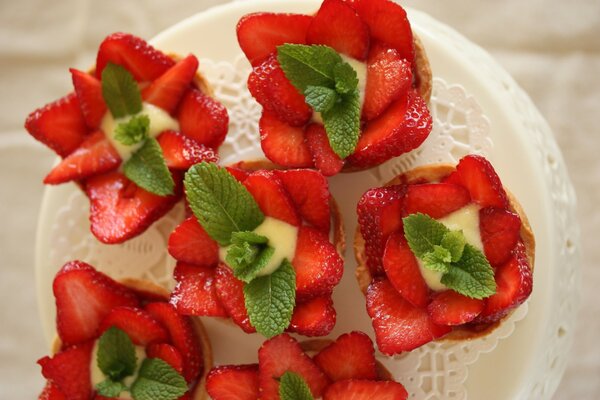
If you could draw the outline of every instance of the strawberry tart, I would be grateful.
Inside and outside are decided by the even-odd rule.
[[[362,197],[357,207],[359,226],[354,243],[355,253],[358,262],[357,277],[361,290],[366,294],[367,310],[374,328],[379,349],[388,356],[411,350],[438,338],[460,340],[480,337],[490,332],[532,293],[535,242],[532,231],[520,205],[504,188],[490,163],[484,157],[469,155],[460,160],[457,166],[442,165],[417,168],[395,178],[387,186],[368,190]]]
[[[143,40],[129,34],[117,33],[107,36],[98,49],[95,69],[89,73],[71,69],[74,92],[31,113],[25,123],[25,127],[32,136],[54,150],[62,159],[44,179],[44,183],[53,185],[75,181],[90,199],[90,217],[92,233],[102,242],[111,244],[125,241],[141,233],[151,224],[169,211],[181,197],[182,172],[198,161],[218,161],[217,150],[224,139],[228,128],[228,115],[226,109],[211,97],[211,91],[206,82],[197,72],[199,60],[193,55],[182,58],[167,55],[153,48]]]
[[[261,146],[266,157],[276,164],[290,168],[317,168],[327,177],[345,171],[370,168],[416,148],[425,140],[431,131],[432,121],[426,104],[431,94],[431,71],[422,45],[412,31],[404,9],[390,0],[325,0],[315,15],[272,13],[254,13],[242,17],[237,26],[238,43],[253,67],[248,80],[248,88],[263,109],[260,125]]]

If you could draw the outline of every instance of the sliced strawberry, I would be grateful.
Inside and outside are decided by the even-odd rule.
[[[412,64],[414,61],[414,47],[412,30],[405,11],[401,6],[390,0],[356,0],[353,4],[363,21],[368,25],[372,39],[381,41],[389,45],[397,50],[402,58],[406,59]]]
[[[203,161],[210,162],[218,162],[218,156],[214,149],[207,147],[188,137],[176,131],[169,130],[161,133],[156,139],[161,147],[166,163],[169,168],[186,170],[195,164]]]
[[[235,323],[239,326],[247,333],[252,333],[256,331],[254,327],[250,323],[249,317],[245,305],[244,293],[243,292],[244,283],[236,278],[231,270],[225,264],[219,264],[215,272],[216,281],[215,283],[218,297],[222,305]]]
[[[521,219],[518,215],[505,209],[490,207],[480,209],[479,215],[480,221],[480,231],[486,257],[493,267],[498,267],[507,261],[511,256],[512,251],[520,238]]]
[[[386,279],[372,282],[367,291],[367,310],[373,325],[379,350],[386,355],[392,355],[406,351],[410,351],[446,334],[451,331],[451,327],[433,324],[426,309],[416,308],[403,298]]]
[[[237,180],[242,183],[245,181],[250,174],[249,172],[237,167],[237,163],[236,166],[229,166],[225,167],[228,172]]]
[[[406,186],[401,186],[396,186],[377,188],[371,189],[364,193],[357,206],[358,221],[361,234],[365,241],[365,252],[367,259],[367,263],[372,275],[378,275],[383,273],[382,258],[388,237],[394,232],[402,228],[402,213],[403,203],[406,191]]]
[[[421,184],[409,185],[405,202],[405,210],[404,215],[416,213],[421,213],[426,214],[435,219],[440,218],[467,205],[471,201],[469,193],[464,187],[448,183],[427,183]]]
[[[365,92],[365,98],[362,111],[364,119],[369,120],[374,119],[387,109],[390,104],[405,95],[412,85],[413,76],[411,70],[411,66],[409,62],[402,58],[400,54],[395,49],[383,49],[370,52],[367,70],[367,78]]]
[[[42,368],[42,375],[53,383],[59,391],[63,393],[65,398],[71,400],[88,400],[91,396],[92,392],[90,367],[94,342],[92,341],[68,347],[52,357],[45,357],[37,361]]]
[[[311,359],[304,353],[296,340],[286,334],[281,334],[263,343],[258,353],[259,365],[259,376],[260,396],[261,400],[279,400],[279,384],[278,379],[287,371],[293,372],[301,376],[309,387],[312,394],[315,398],[321,397],[328,383],[328,379],[325,375]]]
[[[406,240],[402,231],[398,231],[391,235],[388,240],[385,249],[383,257],[383,266],[387,277],[396,290],[408,301],[414,306],[421,308],[426,307],[429,300],[429,289],[422,275],[417,261]]]
[[[59,184],[74,180],[78,180],[83,179],[110,171],[117,168],[122,162],[121,157],[102,131],[96,131],[85,139],[79,147],[65,158],[56,166],[52,170],[44,179],[44,183],[49,184]]]
[[[309,44],[320,44],[329,46],[339,52],[359,60],[365,60],[369,47],[369,33],[368,29],[356,12],[350,5],[342,0],[325,0],[315,16],[307,32],[307,40]]]
[[[484,207],[492,207],[507,208],[508,202],[506,194],[499,178],[491,164],[483,157],[476,155],[467,155],[461,159],[454,172],[446,178],[446,182],[458,184],[464,186],[469,192],[473,201]]]
[[[433,299],[427,307],[427,310],[433,322],[439,325],[448,325],[452,326],[467,323],[475,319],[482,311],[485,304],[483,300],[475,299],[464,296],[452,290],[447,290],[434,295]]]
[[[253,13],[242,17],[238,23],[236,29],[238,41],[241,48],[252,65],[255,66],[259,65],[263,60],[276,51],[276,47],[285,43],[306,44],[306,33],[313,18],[312,16],[296,14],[270,13]]]
[[[292,84],[285,75],[278,62],[275,54],[274,53],[259,65],[255,66],[248,79],[248,88],[250,92],[263,107],[267,111],[274,113],[279,119],[293,126],[303,126],[311,117],[313,112],[311,108],[306,104],[304,96]]]
[[[108,62],[120,65],[127,69],[134,77],[137,81],[153,81],[159,77],[175,64],[172,59],[154,48],[141,38],[125,33],[115,33],[105,38],[100,45],[96,61],[96,77],[100,79],[104,68]]]
[[[298,233],[295,255],[292,264],[296,273],[296,296],[301,299],[330,294],[335,286],[340,282],[343,272],[343,261],[335,247],[329,240],[329,235],[317,229],[307,226],[300,226]]]
[[[57,318],[57,330],[63,345],[67,346],[84,342],[96,337],[101,322],[110,312],[114,308],[120,306],[129,306],[134,307],[138,305],[138,300],[132,291],[103,274],[95,270],[91,265],[78,261],[73,261],[64,265],[54,278],[53,285],[53,292],[56,300]]]
[[[163,343],[155,343],[149,345],[146,350],[146,354],[148,358],[157,358],[161,359],[166,362],[175,369],[178,373],[183,374],[183,358],[178,350],[173,346],[169,344]]]
[[[59,390],[57,386],[50,381],[48,381],[45,386],[41,394],[39,395],[38,400],[67,400],[64,394]]]
[[[215,148],[219,147],[223,142],[228,131],[229,117],[226,108],[219,102],[196,89],[190,89],[185,94],[181,101],[177,115],[181,131],[185,135],[204,145]]]
[[[204,364],[203,366],[202,350],[191,321],[188,317],[179,315],[176,310],[171,304],[160,302],[146,304],[146,310],[168,330],[171,338],[171,343],[179,352],[183,358],[184,371],[183,375],[187,382],[192,382],[203,372]]]
[[[402,384],[396,382],[390,381],[356,380],[346,380],[337,382],[328,387],[323,398],[325,400],[407,400],[408,394]]]
[[[285,122],[278,119],[274,114],[263,111],[259,124],[261,139],[261,147],[267,158],[273,162],[280,165],[291,168],[305,168],[313,166],[313,160],[311,152],[305,140],[305,135],[304,128],[291,126]]]
[[[100,126],[102,119],[106,112],[107,108],[103,98],[101,83],[96,77],[87,73],[74,69],[70,69],[73,83],[85,121],[90,129],[96,129]]]
[[[338,337],[335,342],[331,344],[319,352],[314,358],[315,363],[320,367],[331,380],[335,382],[347,379],[358,379],[377,380],[376,363],[373,344],[370,338],[365,334],[361,332],[351,332]]]
[[[181,179],[178,175],[174,177],[176,185],[173,195],[162,197],[151,193],[139,187],[118,171],[90,178],[85,184],[85,190],[91,204],[90,209],[91,232],[102,242],[108,244],[119,243],[129,239],[143,232],[148,226],[168,212],[181,197]]]
[[[259,206],[263,213],[267,216],[281,220],[295,226],[299,226],[301,222],[300,218],[292,202],[281,181],[273,171],[259,170],[251,174],[243,183]]]
[[[290,324],[288,330],[305,336],[325,336],[329,334],[335,326],[336,320],[336,313],[331,296],[327,295],[318,297],[302,302],[298,302],[295,306]]]
[[[25,122],[25,128],[35,139],[43,143],[49,147],[62,157],[65,157],[78,148],[85,138],[87,132],[87,128],[76,93],[72,93],[60,99],[32,112],[27,118]]]
[[[426,104],[419,94],[411,90],[406,98],[402,98],[391,104],[383,114],[368,123],[363,131],[356,147],[355,153],[348,158],[347,162],[353,166],[363,168],[373,166],[417,148],[428,136],[432,128],[432,119]]]
[[[216,292],[214,276],[215,276],[215,268],[203,266],[187,264],[182,262],[177,262],[174,272],[174,278],[178,283],[172,292],[170,301],[176,308],[179,313],[184,315],[228,317],[227,313],[219,301]]]
[[[252,365],[229,365],[213,368],[207,376],[206,389],[210,397],[214,400],[255,400],[259,398],[259,388],[258,365],[253,363]]]
[[[120,329],[126,333],[136,345],[146,346],[151,343],[163,342],[168,340],[168,333],[162,325],[157,322],[151,315],[142,309],[131,307],[116,307],[103,319],[98,330],[100,335],[111,327],[115,327]]]
[[[168,241],[168,250],[169,254],[179,261],[207,267],[216,266],[219,260],[219,249],[218,245],[206,232],[199,223],[195,216],[191,216],[179,225],[171,234]]]
[[[304,220],[318,228],[324,232],[329,233],[331,224],[330,199],[330,194],[327,179],[321,174],[315,171],[306,169],[297,169],[293,170],[280,170],[274,171],[281,180],[285,189],[289,195],[296,209]]]
[[[495,274],[495,279],[497,287],[496,293],[485,300],[485,308],[475,322],[491,323],[501,319],[505,316],[513,309],[524,302],[530,295],[533,287],[532,272],[525,252],[525,248],[523,242],[518,242],[510,259],[503,265],[496,269]]]
[[[333,176],[340,172],[344,165],[344,161],[333,151],[330,144],[325,130],[323,126],[319,124],[312,124],[307,127],[305,132],[306,142],[312,154],[315,166],[322,173],[326,176]]]

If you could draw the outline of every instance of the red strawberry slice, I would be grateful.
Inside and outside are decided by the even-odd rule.
[[[313,158],[310,150],[305,140],[305,135],[304,128],[291,126],[285,122],[278,119],[274,114],[263,111],[259,124],[261,139],[261,147],[267,158],[277,164],[291,168],[307,168],[313,166]]]
[[[183,358],[179,352],[176,348],[169,344],[163,343],[155,343],[149,345],[146,350],[146,354],[148,358],[158,358],[164,361],[176,370],[179,374],[183,374]]]
[[[179,261],[202,266],[216,266],[219,260],[219,249],[218,245],[205,231],[193,215],[179,225],[171,234],[168,241],[168,248],[169,254]]]
[[[362,114],[365,120],[370,120],[374,119],[383,113],[391,103],[397,100],[407,93],[411,86],[413,78],[410,63],[400,56],[397,50],[379,47],[370,53],[367,69],[367,78],[365,92],[365,100],[363,105]]]
[[[259,64],[272,53],[276,51],[276,47],[286,43],[305,44],[307,30],[313,18],[312,16],[296,14],[268,13],[253,13],[242,17],[238,23],[236,29],[238,41],[241,48],[252,65],[256,66]]]
[[[85,121],[90,129],[96,129],[100,126],[102,119],[106,112],[107,108],[103,98],[101,83],[96,77],[87,73],[74,69],[70,69],[73,83]]]
[[[249,76],[248,81],[248,88],[250,92],[259,103],[263,106],[264,110],[274,113],[279,119],[293,126],[303,126],[311,117],[313,112],[311,108],[306,104],[304,96],[292,84],[285,75],[278,62],[275,54],[274,53],[259,65],[255,66]]]
[[[178,262],[174,271],[174,278],[178,283],[172,293],[170,301],[177,309],[180,314],[187,315],[228,317],[227,313],[219,301],[216,292],[214,276],[215,274],[215,268],[188,264],[182,262]]]
[[[312,170],[300,169],[294,170],[280,170],[274,171],[281,180],[285,189],[289,195],[296,209],[304,220],[326,233],[329,233],[331,224],[330,199],[329,189],[327,179],[321,174]]]
[[[428,136],[432,128],[432,119],[426,104],[419,94],[411,90],[406,98],[402,98],[391,104],[383,114],[368,123],[360,137],[354,154],[347,159],[348,163],[357,167],[364,168],[377,165],[387,160],[417,148]]]
[[[325,375],[318,367],[302,350],[298,342],[287,334],[281,334],[263,343],[258,353],[259,365],[259,376],[260,396],[261,400],[279,400],[279,383],[277,379],[281,377],[287,371],[293,372],[301,376],[309,387],[312,394],[315,398],[321,397],[328,383],[328,379]]]
[[[333,151],[330,144],[325,130],[323,126],[319,124],[310,124],[305,131],[306,138],[306,142],[312,154],[315,166],[324,176],[333,176],[340,172],[344,165],[344,161]]]
[[[255,400],[259,398],[259,389],[258,366],[256,363],[251,365],[229,365],[213,368],[207,376],[206,389],[210,397],[214,400]]]
[[[336,320],[336,313],[331,296],[321,296],[296,304],[288,330],[305,336],[324,336],[329,334],[335,326]]]
[[[434,295],[433,299],[427,307],[427,310],[433,322],[439,325],[448,325],[452,326],[467,323],[475,319],[482,311],[484,307],[484,301],[482,300],[469,298],[458,293],[452,290],[447,290]]]
[[[168,333],[152,316],[142,309],[131,307],[117,307],[112,310],[102,321],[99,328],[99,334],[103,333],[111,327],[115,327],[120,329],[126,333],[136,345],[146,346],[151,343],[163,342],[168,340]]]
[[[388,239],[383,257],[383,265],[386,275],[393,286],[402,296],[406,300],[416,307],[422,308],[427,306],[429,299],[429,289],[422,275],[417,261],[406,240],[402,231],[393,233]]]
[[[365,241],[365,252],[367,259],[367,263],[372,275],[378,275],[383,273],[382,261],[381,261],[388,238],[393,232],[402,228],[402,213],[403,203],[406,191],[406,186],[399,186],[384,187],[371,189],[364,193],[357,206],[358,221],[361,234]]]
[[[406,351],[410,351],[450,332],[451,328],[447,326],[437,325],[432,322],[426,310],[414,307],[398,293],[388,280],[383,279],[371,283],[367,292],[367,310],[373,325],[379,350],[386,355],[392,355]]]
[[[180,61],[142,90],[142,97],[144,101],[154,105],[170,113],[174,112],[182,97],[189,87],[194,77],[198,67],[198,59],[193,55],[189,55]]]
[[[507,261],[511,256],[512,251],[520,238],[521,219],[518,215],[505,209],[490,207],[480,209],[479,215],[480,221],[480,231],[486,257],[493,267],[498,267]]]
[[[465,206],[471,201],[469,193],[464,187],[448,183],[428,183],[422,184],[409,185],[405,202],[405,210],[404,215],[409,215],[415,213],[421,213],[426,214],[435,219],[440,218]]]
[[[229,118],[226,108],[219,102],[196,89],[190,89],[185,94],[181,101],[177,115],[181,131],[185,135],[207,146],[215,148],[219,147],[225,139],[228,130]]]
[[[412,64],[414,61],[414,47],[412,30],[405,11],[401,6],[390,0],[355,0],[354,6],[362,19],[368,26],[371,34],[371,39],[379,40],[389,45],[398,51],[401,57],[407,60]]]
[[[250,323],[249,317],[245,305],[244,293],[243,292],[244,283],[236,278],[230,268],[223,264],[219,264],[215,272],[215,282],[217,295],[223,307],[235,323],[239,326],[247,333],[252,333],[256,331],[254,327]]]
[[[169,168],[186,170],[195,164],[203,161],[214,162],[218,162],[218,156],[214,149],[207,147],[188,137],[178,132],[169,130],[162,133],[156,138],[161,147],[166,163]]]
[[[192,382],[202,373],[204,368],[202,350],[191,321],[189,318],[179,315],[176,310],[171,304],[160,302],[146,304],[146,310],[168,330],[171,338],[171,343],[179,352],[183,358],[184,371],[183,375],[187,382]]]
[[[241,168],[236,167],[242,164],[236,164],[236,166],[229,166],[225,167],[228,172],[237,180],[242,183],[246,180],[250,173]]]
[[[299,226],[301,222],[292,202],[281,181],[273,171],[259,170],[251,174],[243,183],[255,200],[264,214],[267,216],[278,219],[295,226]]]
[[[391,381],[345,380],[333,384],[329,386],[323,398],[325,400],[407,400],[408,394],[404,387],[399,383]]]
[[[495,274],[495,279],[498,292],[485,300],[485,307],[483,311],[475,322],[491,323],[500,320],[505,316],[513,309],[524,302],[532,292],[533,282],[532,272],[525,252],[525,248],[523,242],[519,242],[514,250],[511,258],[503,265],[496,269]]]
[[[455,172],[448,176],[445,182],[458,184],[464,186],[469,192],[473,201],[484,207],[492,207],[507,208],[508,204],[507,197],[499,178],[491,164],[483,157],[476,155],[469,155],[462,158],[456,168]]]
[[[159,77],[175,64],[172,59],[154,48],[141,38],[125,33],[114,33],[106,38],[100,45],[96,61],[96,77],[100,80],[103,69],[108,62],[120,65],[127,69],[134,77],[137,81],[153,81]]]
[[[101,242],[110,244],[123,242],[143,232],[148,226],[168,212],[181,197],[181,176],[174,176],[175,186],[174,195],[162,197],[151,193],[139,187],[119,172],[114,172],[93,177],[85,182],[85,190],[91,204],[90,211],[91,231]]]
[[[62,157],[65,157],[78,148],[83,141],[87,133],[87,128],[76,93],[72,93],[60,99],[32,112],[27,118],[25,122],[25,128],[35,139],[43,143],[49,147]]]
[[[87,137],[79,147],[65,158],[56,166],[52,170],[44,179],[44,183],[49,184],[59,184],[74,180],[78,180],[101,174],[117,168],[122,162],[120,155],[106,137],[102,131],[97,131]]]
[[[50,381],[48,381],[45,386],[41,394],[39,395],[38,400],[66,400],[66,398],[64,394],[59,390],[57,386]]]
[[[300,226],[298,233],[295,255],[292,264],[296,273],[296,296],[300,299],[329,294],[342,278],[343,270],[343,261],[335,247],[329,240],[329,236],[321,231],[317,229],[307,226]]]
[[[45,357],[37,361],[42,368],[42,373],[45,378],[52,382],[60,392],[64,393],[64,398],[71,400],[88,400],[92,394],[90,366],[94,342],[88,342],[69,347],[52,357]]]
[[[138,300],[132,291],[103,274],[97,271],[89,265],[80,261],[73,261],[64,265],[54,278],[53,285],[53,292],[56,300],[57,316],[57,330],[64,346],[81,343],[96,337],[101,322],[110,312],[114,308],[120,306],[129,306],[134,307],[138,305]]]
[[[341,0],[325,0],[315,16],[307,32],[307,40],[309,44],[320,44],[329,46],[339,52],[359,60],[366,59],[369,46],[369,33],[368,29],[356,12],[349,4]]]
[[[365,334],[361,332],[351,332],[338,337],[335,342],[331,344],[319,352],[314,358],[315,363],[320,367],[331,380],[335,382],[347,379],[358,379],[377,380],[376,363],[373,344],[370,338]]]

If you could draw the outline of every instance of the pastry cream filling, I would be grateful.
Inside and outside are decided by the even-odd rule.
[[[97,354],[100,341],[96,340],[92,353],[90,367],[92,388],[94,388],[100,383],[107,379],[103,372],[99,369],[97,362]],[[135,350],[137,369],[133,374],[123,379],[124,386],[130,387],[137,378],[139,369],[143,361],[147,358],[144,347],[140,346],[134,346]],[[128,400],[132,400],[131,394],[128,392],[122,392],[117,399]]]
[[[459,230],[463,232],[466,242],[483,252],[483,246],[480,233],[479,222],[479,206],[473,203],[451,213],[444,217],[437,220],[451,230]],[[433,271],[425,267],[423,262],[417,258],[421,273],[425,281],[429,288],[435,291],[442,291],[448,289],[445,285],[441,283],[442,272]]]
[[[142,146],[143,142],[138,143],[134,145],[125,145],[115,139],[116,129],[119,124],[128,122],[134,115],[127,116],[122,118],[114,119],[110,112],[106,112],[101,122],[100,128],[104,133],[119,154],[124,164],[130,158],[132,154]],[[143,102],[142,111],[136,115],[144,114],[148,116],[150,120],[150,125],[148,133],[149,137],[155,137],[165,130],[174,130],[179,131],[179,124],[177,120],[172,118],[170,114],[159,107]]]
[[[258,276],[265,276],[270,274],[276,270],[286,258],[290,263],[295,255],[298,232],[298,228],[278,219],[266,216],[264,220],[253,232],[268,238],[268,245],[274,248],[274,253],[266,265],[258,274]],[[220,261],[226,262],[226,257],[229,246],[219,248]]]

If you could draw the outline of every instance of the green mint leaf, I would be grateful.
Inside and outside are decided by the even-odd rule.
[[[356,88],[352,93],[341,97],[341,101],[337,102],[329,111],[322,113],[325,128],[331,147],[338,156],[343,159],[354,153],[360,134],[360,112],[361,108],[359,92]]]
[[[422,259],[426,254],[434,251],[434,245],[440,245],[444,236],[449,230],[443,224],[424,214],[416,213],[403,218],[404,233],[410,248],[417,257]]]
[[[125,145],[133,145],[138,143],[147,138],[150,126],[150,120],[148,116],[143,114],[140,114],[132,117],[128,122],[118,124],[115,130],[115,139]]]
[[[222,246],[230,245],[233,232],[252,231],[264,221],[264,216],[254,199],[244,186],[225,170],[211,163],[203,162],[193,166],[186,174],[184,182],[187,199],[194,214],[207,233]]]
[[[174,368],[161,359],[155,358],[144,359],[137,378],[131,388],[132,397],[136,400],[175,400],[179,398],[187,392],[188,388],[186,381]]]
[[[494,272],[492,268],[484,254],[470,244],[465,244],[460,262],[452,263],[450,270],[442,276],[441,283],[453,290],[465,296],[477,299],[482,299],[493,295],[496,291],[496,285],[494,277]]]
[[[112,381],[119,381],[125,377],[131,375],[135,372],[137,360],[133,343],[127,334],[123,331],[115,327],[111,327],[103,333],[98,342],[97,360],[97,364],[101,371]]]
[[[314,111],[323,113],[329,111],[335,104],[338,98],[338,93],[334,90],[326,87],[320,86],[315,86],[309,85],[305,91],[305,99],[306,103],[312,107]]]
[[[152,138],[147,138],[144,143],[123,165],[123,171],[125,176],[142,188],[150,192],[160,196],[164,196],[173,194],[175,184],[166,163],[161,149],[156,139]]]
[[[105,102],[112,115],[115,119],[139,113],[142,109],[142,100],[139,88],[131,73],[123,67],[109,62],[102,71],[101,79],[102,93]]]
[[[335,87],[336,91],[341,94],[348,94],[353,92],[358,86],[359,81],[356,72],[348,62],[342,62],[335,65],[334,69]]]
[[[255,245],[268,244],[268,238],[251,231],[240,231],[238,232],[234,232],[231,236],[231,243],[236,244],[241,244],[246,242]]]
[[[343,61],[341,57],[335,50],[330,47],[319,45],[284,44],[277,47],[277,58],[286,76],[290,81],[301,93],[305,92],[308,86],[323,86],[333,89],[335,85],[334,66]]]
[[[236,250],[238,245],[232,245],[228,251],[226,258],[226,262],[232,269],[235,277],[247,283],[253,281],[263,268],[267,265],[274,253],[275,249],[270,246],[259,247],[252,257],[252,259],[246,259],[242,260]]]
[[[452,260],[451,253],[445,248],[436,244],[433,251],[428,253],[424,255],[422,259],[424,263],[426,268],[435,271],[444,272],[448,272],[450,266],[449,264]]]
[[[442,239],[441,244],[442,247],[448,250],[451,256],[451,261],[456,262],[460,260],[462,256],[464,248],[466,244],[466,239],[462,231],[451,231],[446,233]]]
[[[294,269],[289,261],[284,260],[279,268],[270,275],[257,278],[244,286],[244,292],[245,304],[248,311],[250,321],[259,333],[268,338],[272,337],[284,332],[289,325],[295,304],[295,294],[296,278]]]
[[[300,375],[290,371],[286,371],[279,380],[279,395],[282,400],[315,400],[308,385]]]
[[[120,394],[128,389],[122,382],[115,382],[109,379],[107,379],[97,384],[95,388],[98,394],[104,397],[111,398],[118,398]]]

